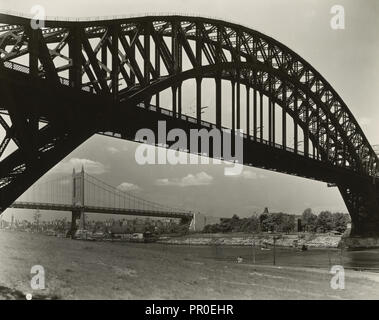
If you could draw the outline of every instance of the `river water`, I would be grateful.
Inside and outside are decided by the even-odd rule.
[[[275,255],[275,265],[280,266],[291,266],[306,267],[329,268],[334,265],[342,265],[346,268],[379,272],[379,249],[355,250],[326,249],[310,248],[306,251],[301,251],[290,248],[280,248],[265,250],[257,248],[243,246],[208,246],[151,244],[149,245],[160,246],[160,250],[165,251],[176,252],[190,256],[196,256],[215,260],[228,261],[237,261],[238,257],[242,258],[242,263],[269,265],[273,265]]]

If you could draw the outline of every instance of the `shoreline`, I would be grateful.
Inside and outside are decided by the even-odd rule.
[[[180,245],[219,246],[217,245],[236,246],[254,246],[270,249],[274,246],[274,237],[276,238],[275,245],[282,248],[300,248],[304,245],[308,248],[339,248],[342,239],[342,235],[316,234],[307,233],[289,234],[267,234],[269,233],[251,235],[253,234],[240,233],[222,234],[216,233],[218,234],[191,234],[182,236],[164,237],[155,242],[162,244]]]
[[[124,243],[154,243],[171,245],[196,246],[232,246],[241,247],[254,246],[259,247],[263,250],[271,250],[274,246],[274,236],[276,239],[275,246],[284,249],[301,249],[303,245],[307,248],[322,249],[338,249],[342,248],[354,250],[375,249],[379,248],[379,238],[368,238],[350,237],[346,235],[307,233],[276,234],[268,233],[253,234],[243,233],[214,233],[210,234],[202,233],[192,233],[185,235],[167,235],[159,236],[157,240],[141,241],[132,241],[118,238],[110,239],[106,238],[102,239],[98,238],[84,239],[74,239],[78,241],[88,241]],[[11,232],[24,232],[22,231],[0,229],[0,231]],[[52,236],[44,233],[38,233],[44,236]],[[53,236],[59,239],[63,236]]]

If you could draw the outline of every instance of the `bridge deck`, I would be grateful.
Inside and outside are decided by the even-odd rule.
[[[143,216],[150,217],[175,218],[192,218],[192,213],[176,212],[167,212],[150,210],[134,209],[111,208],[103,207],[88,206],[80,207],[67,204],[38,203],[26,202],[14,202],[9,208],[27,209],[44,210],[61,211],[65,211],[70,212],[75,211],[82,210],[86,213],[114,214],[123,215]]]

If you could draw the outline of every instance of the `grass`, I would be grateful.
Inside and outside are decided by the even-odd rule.
[[[156,244],[115,243],[95,242],[91,243],[91,250],[87,250],[88,242],[63,239],[34,234],[0,231],[0,257],[0,299],[25,299],[26,293],[32,293],[35,299],[218,299],[379,299],[379,274],[346,270],[346,289],[338,291],[331,289],[330,284],[331,276],[327,268],[318,269],[289,267],[275,267],[267,265],[254,265],[242,263],[236,263],[235,259],[216,259],[211,256],[213,248],[198,248],[187,246],[172,246]],[[45,268],[46,280],[46,290],[34,291],[30,289],[31,267],[38,264]],[[11,257],[23,257],[22,261]]]

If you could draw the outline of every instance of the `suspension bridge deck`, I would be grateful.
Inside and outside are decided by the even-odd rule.
[[[61,176],[52,180],[37,183],[10,206],[10,208],[38,210],[63,211],[72,212],[73,214],[90,213],[113,215],[140,216],[150,217],[180,219],[187,221],[192,219],[193,215],[190,211],[186,211],[182,209],[160,204],[121,190],[106,183],[84,172],[84,167],[80,172],[73,171],[72,176]]]
[[[67,211],[69,212],[81,210],[87,213],[113,214],[131,216],[159,217],[166,218],[176,218],[180,219],[187,218],[192,218],[193,215],[190,213],[176,212],[164,212],[156,210],[151,210],[120,208],[103,207],[89,206],[79,207],[71,205],[65,204],[42,203],[30,202],[16,202],[11,205],[10,208],[25,209],[43,210],[60,211]]]

